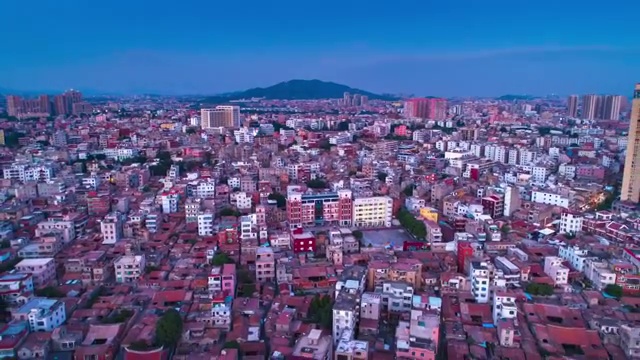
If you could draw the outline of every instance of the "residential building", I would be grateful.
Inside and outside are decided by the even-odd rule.
[[[635,87],[632,104],[632,109],[628,134],[627,148],[625,158],[624,171],[620,199],[623,201],[630,201],[636,203],[640,202],[640,82]]]
[[[427,314],[420,311],[412,311],[410,321],[400,321],[396,330],[396,359],[420,360],[422,359],[435,360],[440,336],[440,320],[438,315],[432,314]]]
[[[12,318],[17,321],[27,321],[30,331],[35,332],[50,332],[64,323],[66,319],[65,303],[59,300],[36,297],[30,300],[13,313],[12,311]]]
[[[306,193],[298,192],[299,188],[294,186],[289,186],[287,198],[287,212],[289,225],[292,229],[305,226],[333,225],[346,226],[350,226],[352,222],[353,206],[352,194],[351,190],[340,190],[337,192],[313,193]]]
[[[208,284],[209,292],[213,294],[220,291],[224,293],[226,297],[227,296],[233,296],[235,292],[236,282],[236,270],[234,264],[225,264],[221,266],[214,266],[211,271],[208,277]]]
[[[259,247],[256,251],[256,278],[258,282],[275,282],[275,261],[274,252],[272,248],[268,247]]]
[[[207,236],[213,236],[215,214],[211,211],[208,210],[203,213],[198,214],[197,218],[198,230],[198,235],[202,237]]]
[[[34,287],[36,288],[45,287],[56,278],[55,260],[52,258],[36,258],[32,259],[24,259],[17,264],[15,268],[18,272],[31,274]]]
[[[136,282],[144,274],[146,265],[145,259],[145,255],[123,255],[114,260],[114,268],[115,272],[116,282],[121,283],[129,283]]]
[[[575,234],[582,230],[583,216],[577,213],[572,212],[567,210],[562,212],[560,225],[559,227],[560,233],[567,234]]]
[[[358,227],[390,227],[391,225],[393,208],[393,198],[386,196],[376,197],[358,198],[354,199],[352,204],[353,208],[352,213],[353,211],[352,225]]]
[[[397,281],[395,282],[384,282],[380,293],[382,298],[383,310],[391,312],[400,313],[410,311],[412,306],[412,299],[414,294],[414,290],[412,286],[406,283]]]
[[[570,95],[567,101],[567,109],[568,107],[567,115],[570,117],[576,118],[578,114],[578,96],[576,95]]]
[[[333,360],[332,351],[331,336],[327,335],[322,336],[322,331],[318,329],[312,329],[309,333],[301,336],[296,342],[293,348],[292,357],[295,358],[301,358],[313,360]]]
[[[33,295],[34,287],[32,275],[28,273],[6,273],[0,276],[0,296],[5,303],[10,307],[20,306],[26,303]]]
[[[112,245],[120,241],[123,235],[123,223],[120,213],[114,212],[104,217],[100,224],[101,232],[103,239],[102,244]]]
[[[487,263],[483,261],[472,261],[470,265],[469,276],[472,287],[472,294],[478,303],[487,303],[489,299],[489,279],[490,281],[489,269]]]
[[[213,109],[201,109],[201,126],[203,129],[220,128],[239,128],[241,124],[240,111],[240,106],[218,106]]]
[[[568,281],[569,269],[562,264],[563,260],[562,258],[554,256],[546,256],[544,263],[544,272],[554,281],[554,285],[559,286],[567,285]]]

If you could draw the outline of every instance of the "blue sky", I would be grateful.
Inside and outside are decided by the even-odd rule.
[[[520,94],[618,93],[627,94],[640,79],[640,41],[637,28],[640,1],[623,0],[607,3],[584,0],[479,0],[403,1],[321,0],[170,1],[166,0],[144,1],[31,0],[27,1],[0,1],[2,48],[0,55],[0,88],[27,90],[60,90],[68,88],[126,93],[148,92],[212,94],[271,84],[295,78],[329,80],[372,91],[444,96]]]

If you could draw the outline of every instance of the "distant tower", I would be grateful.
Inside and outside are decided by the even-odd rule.
[[[607,95],[604,99],[603,114],[602,118],[606,120],[619,120],[620,117],[621,107],[624,101],[624,97],[619,95]]]
[[[581,118],[588,120],[593,120],[597,118],[598,107],[602,101],[598,101],[601,97],[597,95],[590,94],[588,95],[584,95],[582,99],[582,114]]]
[[[627,147],[621,193],[621,200],[626,201],[630,201],[636,203],[640,202],[640,83],[636,84],[633,96]]]
[[[577,117],[578,113],[578,96],[576,95],[570,95],[567,100],[568,114],[566,114],[570,117]]]

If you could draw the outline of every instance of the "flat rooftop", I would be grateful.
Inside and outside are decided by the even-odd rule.
[[[21,266],[42,266],[54,261],[54,259],[52,258],[35,258],[31,259],[25,259],[19,262],[16,266],[20,267]]]
[[[17,312],[20,313],[28,313],[36,309],[41,309],[47,312],[55,306],[58,300],[45,298],[33,298],[23,305]]]

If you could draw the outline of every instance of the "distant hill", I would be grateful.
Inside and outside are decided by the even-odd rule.
[[[497,100],[505,101],[524,100],[530,100],[535,98],[533,96],[525,95],[514,95],[508,94],[510,95],[504,95],[497,98]]]
[[[347,92],[354,94],[364,95],[371,99],[387,100],[389,101],[399,99],[391,95],[386,95],[376,94],[344,85],[331,82],[326,82],[319,80],[290,80],[292,81],[282,82],[266,88],[255,88],[239,92],[223,94],[203,99],[202,103],[218,103],[233,100],[256,98],[277,99],[285,100],[330,99],[342,98],[344,93]]]

